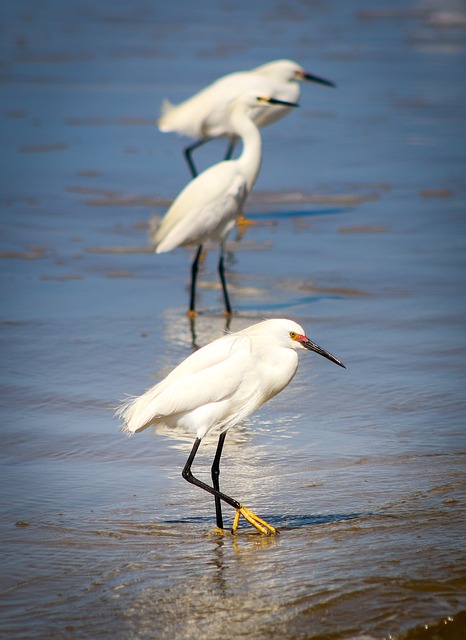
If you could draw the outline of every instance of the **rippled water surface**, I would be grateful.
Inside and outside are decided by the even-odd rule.
[[[1,169],[1,494],[0,631],[14,638],[341,639],[460,640],[466,627],[465,478],[465,221],[466,5],[458,0],[275,2],[106,2],[22,0],[2,6],[0,83]],[[301,108],[263,133],[264,155],[261,173],[245,211],[254,224],[230,234],[227,265],[234,315],[228,327],[235,331],[265,317],[293,317],[313,339],[344,361],[347,371],[305,352],[297,375],[288,389],[227,436],[222,463],[222,487],[281,530],[279,536],[264,538],[243,524],[236,535],[215,533],[213,499],[180,478],[193,441],[182,434],[148,431],[127,440],[112,413],[125,394],[139,394],[199,346],[221,335],[226,326],[217,280],[215,247],[208,251],[200,278],[199,315],[191,325],[186,315],[190,251],[154,256],[150,240],[151,227],[189,178],[181,153],[186,140],[157,131],[156,118],[163,97],[179,102],[220,75],[282,57],[293,58],[314,73],[337,82],[337,90],[311,84],[302,87]],[[216,441],[203,442],[193,467],[207,481]],[[216,141],[196,153],[201,167],[220,160],[225,144]],[[228,526],[234,514],[224,508]]]

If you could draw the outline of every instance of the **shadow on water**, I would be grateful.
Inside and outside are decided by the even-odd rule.
[[[278,311],[284,309],[289,309],[308,304],[315,304],[325,300],[339,300],[344,298],[344,295],[330,294],[332,295],[321,295],[305,296],[281,302],[258,304],[257,302],[253,305],[237,305],[237,309],[240,311],[247,312],[254,311],[259,312],[261,311],[269,313],[272,311]]]
[[[326,209],[304,210],[293,211],[259,212],[247,212],[247,219],[272,219],[295,218],[338,214],[347,213],[349,209],[343,208],[328,208]]]
[[[265,515],[265,520],[269,522],[281,530],[286,530],[310,527],[318,525],[329,524],[362,518],[372,515],[369,513],[351,513],[349,514],[289,514]]]
[[[347,514],[260,514],[266,521],[281,531],[295,529],[304,528],[353,520],[369,517],[375,514],[368,512],[359,512]],[[212,525],[212,516],[190,516],[182,518],[166,520],[164,523],[169,525],[180,524],[201,524]],[[244,529],[252,529],[248,523],[240,521],[239,530]]]

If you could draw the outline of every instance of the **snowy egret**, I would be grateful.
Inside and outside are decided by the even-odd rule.
[[[220,241],[220,254],[218,270],[223,292],[226,313],[231,314],[232,310],[227,290],[224,269],[224,241],[240,215],[245,201],[255,182],[259,172],[262,156],[262,145],[260,132],[249,116],[258,105],[264,105],[270,109],[277,105],[288,108],[299,106],[295,103],[287,102],[266,96],[258,96],[256,92],[247,91],[234,100],[228,110],[228,118],[232,131],[242,139],[243,149],[238,159],[219,162],[201,173],[184,188],[172,204],[155,233],[154,240],[156,253],[168,252],[180,246],[196,245],[198,249],[191,268],[191,286],[189,314],[195,314],[195,294],[198,269],[203,243],[207,240]]]
[[[231,102],[246,90],[253,89],[260,95],[264,95],[288,102],[296,103],[300,95],[300,81],[307,80],[319,83],[331,87],[336,87],[334,83],[318,76],[308,73],[298,64],[290,60],[276,60],[247,71],[235,72],[222,77],[184,102],[174,105],[165,99],[162,106],[162,113],[157,124],[161,132],[175,132],[195,139],[195,142],[185,149],[184,154],[193,177],[198,175],[192,157],[192,152],[197,148],[211,139],[224,137],[231,138],[225,159],[231,158],[236,142],[237,132],[229,125],[228,112]],[[251,116],[258,127],[264,127],[282,118],[291,110],[287,106],[277,106],[272,109],[257,108]]]
[[[277,532],[275,528],[257,516],[238,501],[221,492],[219,484],[219,464],[227,430],[241,422],[264,403],[284,389],[292,381],[298,366],[298,351],[305,349],[315,352],[344,368],[342,362],[310,340],[301,326],[292,320],[271,318],[234,333],[228,333],[196,351],[181,363],[163,380],[138,397],[130,399],[118,408],[117,413],[123,420],[123,430],[130,434],[142,431],[151,425],[157,425],[173,428],[178,427],[195,435],[195,441],[182,473],[186,480],[215,496],[217,528],[223,529],[222,500],[237,510],[231,530],[236,531],[241,515],[259,531],[266,535]],[[211,470],[213,487],[192,476],[191,466],[203,438],[214,430],[220,433],[217,449]]]

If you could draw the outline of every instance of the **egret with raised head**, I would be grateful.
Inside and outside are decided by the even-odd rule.
[[[181,246],[198,246],[197,252],[191,268],[191,280],[189,314],[195,315],[195,298],[198,269],[203,244],[208,240],[220,242],[220,252],[218,271],[222,287],[226,314],[230,315],[232,310],[226,285],[224,265],[224,241],[240,216],[246,199],[254,185],[260,169],[262,154],[262,142],[259,130],[250,117],[256,106],[262,106],[266,109],[279,105],[288,108],[299,106],[295,103],[286,102],[264,95],[259,95],[253,91],[247,91],[235,99],[229,107],[227,116],[230,128],[242,139],[243,148],[240,156],[236,160],[222,161],[207,169],[187,184],[172,204],[154,235],[155,253],[164,253]]]

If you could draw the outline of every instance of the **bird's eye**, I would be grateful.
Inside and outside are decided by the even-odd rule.
[[[297,336],[297,333],[293,331],[292,330],[289,334],[291,339],[294,340],[296,340]]]

